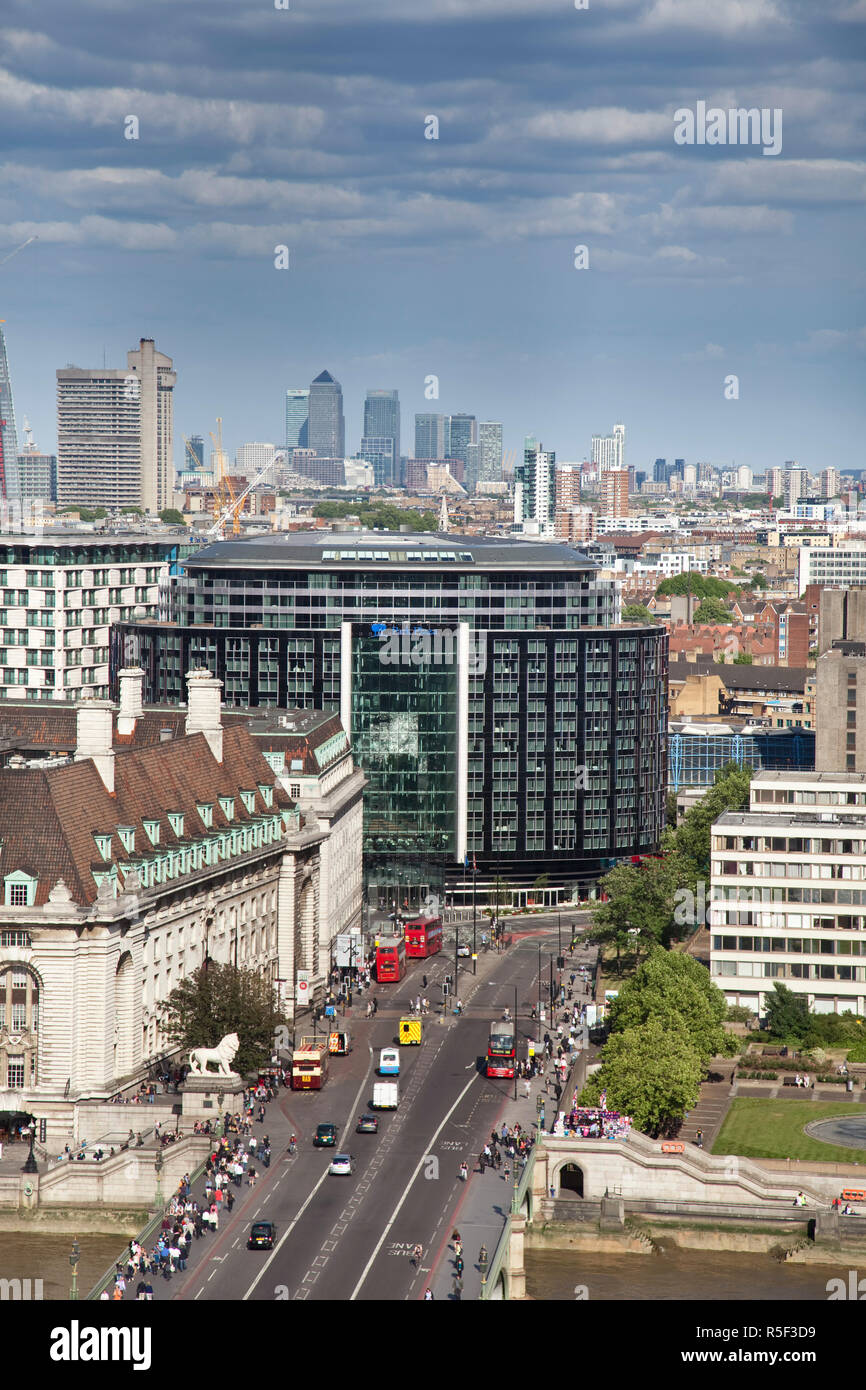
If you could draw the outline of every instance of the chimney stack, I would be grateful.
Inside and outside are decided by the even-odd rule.
[[[113,707],[110,702],[85,695],[76,707],[76,738],[75,761],[92,759],[105,786],[110,793],[114,792]]]
[[[117,728],[119,734],[128,735],[134,732],[136,720],[143,715],[143,685],[145,673],[142,668],[134,666],[121,669],[118,673],[119,689],[120,695]]]
[[[222,682],[213,676],[207,668],[197,668],[187,673],[188,700],[185,733],[189,735],[200,732],[204,734],[217,761],[223,762],[223,730],[221,722],[221,696]]]

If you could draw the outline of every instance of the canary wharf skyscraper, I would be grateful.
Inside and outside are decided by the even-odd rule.
[[[317,456],[327,458],[345,458],[345,426],[341,385],[326,369],[311,383],[309,397],[308,434],[308,447],[315,450]]]
[[[5,339],[2,329],[0,329],[0,495],[5,500],[19,502],[21,497],[18,467],[18,443],[10,376],[9,372]]]
[[[286,391],[286,433],[285,444],[287,456],[291,458],[291,451],[295,448],[308,448],[309,388],[291,388]]]

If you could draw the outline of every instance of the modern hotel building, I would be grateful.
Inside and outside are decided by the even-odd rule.
[[[667,638],[659,626],[616,626],[618,593],[588,557],[564,545],[518,540],[423,534],[306,532],[217,543],[189,557],[173,594],[172,622],[120,622],[113,635],[112,671],[133,660],[145,669],[147,700],[181,702],[185,671],[205,665],[222,680],[227,705],[314,708],[338,712],[369,783],[365,796],[365,867],[371,904],[420,903],[429,891],[459,902],[471,902],[474,868],[479,901],[492,899],[498,878],[522,901],[533,890],[553,901],[594,880],[615,861],[655,849],[664,823]]]

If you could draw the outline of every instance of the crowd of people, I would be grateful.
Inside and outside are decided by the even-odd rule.
[[[575,1107],[571,1111],[561,1117],[562,1132],[566,1137],[585,1138],[628,1139],[632,1124],[631,1118],[617,1112],[597,1107]]]

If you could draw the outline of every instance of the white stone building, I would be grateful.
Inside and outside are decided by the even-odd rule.
[[[361,774],[354,771],[346,748],[321,760],[335,784],[309,786],[310,813],[303,814],[285,790],[243,716],[222,720],[219,683],[206,670],[189,673],[186,714],[142,708],[142,671],[121,672],[121,708],[91,697],[77,706],[74,753],[47,766],[14,754],[0,775],[0,1125],[23,1113],[47,1122],[49,1144],[76,1131],[77,1110],[135,1086],[169,1050],[159,1025],[158,1003],[206,960],[255,969],[270,980],[291,1016],[298,970],[309,971],[312,988],[322,993],[330,964],[330,935],[357,924],[361,910]]]

